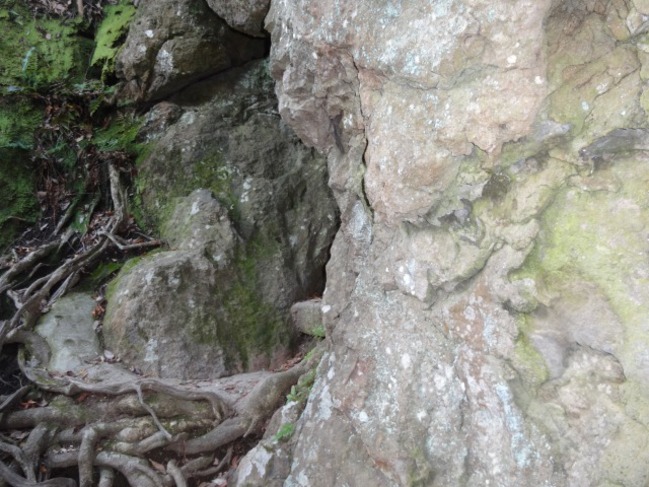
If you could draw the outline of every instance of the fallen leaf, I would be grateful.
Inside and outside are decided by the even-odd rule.
[[[77,396],[76,401],[78,403],[84,402],[91,394],[88,392],[83,392]]]
[[[155,470],[159,471],[161,473],[166,473],[166,467],[161,463],[159,463],[153,460],[149,459],[149,461]]]

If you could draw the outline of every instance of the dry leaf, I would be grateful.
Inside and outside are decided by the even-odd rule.
[[[166,467],[162,464],[155,461],[151,459],[149,459],[149,461],[155,470],[156,470],[161,473],[166,474]]]

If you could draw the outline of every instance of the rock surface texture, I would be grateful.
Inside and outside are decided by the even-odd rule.
[[[148,374],[161,377],[212,378],[244,371],[278,366],[289,353],[294,332],[289,322],[291,304],[322,292],[324,285],[324,268],[338,221],[336,205],[327,186],[326,159],[302,144],[279,117],[266,62],[256,61],[198,83],[152,108],[140,136],[150,143],[148,154],[138,165],[138,182],[141,209],[169,245],[168,250],[150,255],[125,267],[109,289],[108,307],[103,329],[107,346],[127,363]]]
[[[281,114],[305,142],[327,154],[331,185],[340,208],[342,225],[333,245],[322,309],[331,349],[322,361],[310,399],[295,431],[292,464],[284,486],[382,485],[461,486],[645,486],[649,480],[649,285],[649,262],[646,257],[649,231],[649,155],[646,148],[649,64],[646,2],[633,1],[403,1],[274,0],[266,21],[272,37],[271,63]],[[264,485],[262,467],[273,462],[259,456],[244,463],[258,466],[248,482],[240,477],[239,485]]]
[[[230,28],[225,21],[212,12],[205,2],[192,0],[161,0],[153,2],[140,2],[136,15],[129,29],[128,35],[116,61],[117,74],[126,81],[122,97],[139,100],[155,100],[160,99],[198,80],[256,58],[262,57],[265,49],[263,40],[252,38]]]
[[[270,0],[206,0],[209,7],[233,28],[246,34],[256,37],[264,37],[267,35],[264,29],[264,20],[269,8]]]

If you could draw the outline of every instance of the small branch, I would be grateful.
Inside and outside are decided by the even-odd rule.
[[[187,441],[170,445],[168,449],[179,454],[188,455],[192,455],[215,450],[243,436],[248,428],[250,420],[246,418],[236,417],[225,420],[212,430],[204,435]]]
[[[98,487],[113,487],[114,478],[115,474],[113,469],[105,467],[101,467],[100,470],[100,477]]]
[[[163,479],[152,469],[148,466],[148,462],[139,458],[108,451],[102,451],[97,453],[94,464],[97,466],[111,468],[120,472],[127,480],[132,487],[159,487],[164,484]],[[67,468],[77,466],[77,452],[71,451],[62,451],[49,453],[46,459],[46,464],[51,468]]]
[[[6,410],[12,409],[16,404],[18,404],[28,391],[30,390],[31,386],[23,386],[12,394],[4,399],[2,403],[0,403],[0,413]]]
[[[110,190],[114,208],[113,221],[109,228],[109,233],[118,233],[126,220],[126,197],[125,192],[122,186],[119,171],[114,164],[109,163],[108,167],[109,171]]]
[[[27,477],[27,480],[32,481],[36,480],[33,468],[27,458],[22,449],[17,446],[8,444],[4,442],[0,442],[0,451],[10,454],[19,465]]]
[[[217,474],[224,470],[230,463],[232,459],[233,452],[233,448],[234,447],[230,446],[227,451],[226,455],[221,460],[218,465],[213,467],[202,470],[195,472],[195,477],[203,477],[212,476]]]
[[[186,478],[192,478],[198,476],[203,476],[199,473],[213,464],[214,459],[214,455],[209,455],[207,456],[201,456],[194,459],[188,460],[181,468],[182,471]]]
[[[32,430],[29,435],[27,440],[22,449],[29,462],[32,469],[37,468],[41,455],[45,452],[56,433],[56,427],[44,424],[45,423],[38,423]]]
[[[37,483],[37,482],[27,480],[14,472],[1,461],[0,462],[0,477],[14,487],[78,487],[75,481],[71,479],[61,478],[56,478]]]
[[[133,243],[129,243],[123,239],[117,236],[107,232],[102,231],[98,234],[108,238],[118,249],[122,251],[126,251],[150,247],[154,247],[161,246],[162,242],[159,240],[151,240],[144,242]]]
[[[176,438],[168,439],[166,434],[161,431],[157,431],[157,432],[136,443],[128,443],[122,442],[114,443],[113,450],[120,453],[137,456],[142,456],[152,450],[166,446]]]
[[[0,295],[11,287],[16,277],[30,269],[40,261],[59,248],[60,242],[61,241],[57,240],[44,245],[33,251],[11,267],[11,268],[0,277]]]
[[[187,487],[187,483],[183,473],[172,458],[167,464],[167,471],[174,481],[176,486],[177,487]]]
[[[64,281],[51,296],[47,303],[48,308],[52,306],[56,300],[57,300],[66,293],[66,292],[77,284],[80,278],[79,271],[73,271]]]
[[[95,455],[95,450],[99,435],[96,429],[90,426],[84,430],[81,443],[78,454],[79,487],[92,487],[93,473],[93,466]]]

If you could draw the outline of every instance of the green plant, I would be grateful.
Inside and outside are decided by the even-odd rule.
[[[87,63],[92,47],[92,41],[78,35],[78,25],[73,22],[65,23],[60,20],[34,17],[25,6],[26,2],[8,1],[3,3],[3,8],[0,12],[3,34],[0,38],[0,50],[3,54],[0,58],[0,86],[4,95],[24,92],[40,91],[56,84],[80,82],[85,76]]]
[[[302,376],[296,385],[293,385],[287,397],[287,402],[296,402],[301,403],[306,401],[310,393],[315,380],[316,371],[314,367],[307,373]]]
[[[91,66],[99,66],[102,70],[102,79],[113,73],[115,64],[115,58],[121,46],[121,42],[128,29],[129,24],[136,12],[135,6],[127,0],[122,0],[116,5],[110,5],[106,7],[104,19],[100,25],[96,35],[96,46],[91,61]]]
[[[316,337],[323,338],[326,336],[326,332],[325,328],[323,324],[319,324],[311,329],[310,332],[311,335]]]
[[[296,428],[294,423],[284,423],[279,429],[273,438],[277,441],[283,442],[287,441],[291,438],[294,433]]]

